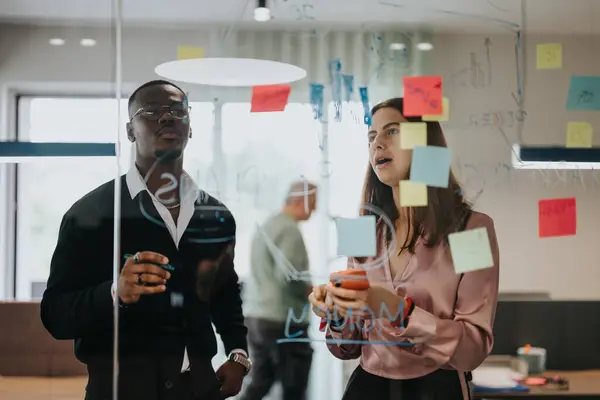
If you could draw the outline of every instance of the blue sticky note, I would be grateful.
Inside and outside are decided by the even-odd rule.
[[[570,85],[566,107],[567,110],[600,110],[600,76],[571,76]]]
[[[451,153],[450,149],[444,147],[428,146],[415,146],[413,149],[410,176],[410,181],[426,184],[427,186],[444,188],[448,187],[451,161]]]
[[[338,242],[337,247],[337,254],[350,257],[372,257],[376,255],[376,221],[375,216],[361,216],[357,218],[335,218]]]

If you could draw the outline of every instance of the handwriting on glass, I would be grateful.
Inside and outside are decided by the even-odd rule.
[[[527,116],[527,112],[524,110],[498,110],[483,113],[481,114],[470,114],[469,119],[469,126],[499,128],[507,128],[514,127],[516,122],[524,122]]]
[[[365,307],[362,311],[367,313],[371,318],[364,320],[353,314],[353,310],[349,308],[347,316],[341,317],[338,313],[335,307],[330,311],[326,309],[318,310],[327,314],[326,318],[327,322],[337,321],[341,321],[340,329],[344,329],[347,325],[350,332],[357,330],[366,333],[370,332],[376,329],[381,333],[385,328],[384,321],[394,321],[399,319],[403,314],[403,307],[399,308],[396,314],[391,313],[389,309],[385,303],[381,303],[378,316],[374,310],[369,307]],[[294,309],[288,309],[284,333],[286,338],[295,338],[303,335],[305,331],[300,329],[292,333],[289,329],[294,325],[305,325],[310,321],[311,304],[306,304],[302,310],[302,314],[297,318]]]
[[[485,88],[490,86],[492,82],[491,42],[489,38],[484,39],[485,57],[485,68],[483,63],[479,61],[479,58],[476,52],[469,53],[469,61],[468,65],[451,74],[451,79],[454,84],[458,86],[479,89]]]
[[[290,8],[295,12],[296,16],[296,20],[315,20],[314,13],[314,6],[311,4],[304,4],[300,5],[291,5]]]

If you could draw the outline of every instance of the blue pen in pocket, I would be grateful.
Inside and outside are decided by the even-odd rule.
[[[169,264],[161,264],[150,262],[147,263],[152,264],[159,266],[161,268],[170,272],[174,272],[175,269],[174,266],[173,266]],[[135,256],[132,254],[125,254],[124,257],[125,260],[129,258],[131,258]]]

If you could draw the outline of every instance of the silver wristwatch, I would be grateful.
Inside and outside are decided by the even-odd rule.
[[[250,371],[252,367],[252,363],[250,359],[239,353],[235,352],[234,352],[229,355],[229,361],[232,361],[241,365],[245,368],[245,372],[247,375]]]

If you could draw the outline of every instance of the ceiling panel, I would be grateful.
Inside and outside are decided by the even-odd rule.
[[[379,25],[420,26],[439,31],[473,31],[518,30],[524,23],[528,31],[567,33],[597,33],[600,25],[600,0],[353,0],[272,0],[271,5],[273,21],[259,24],[251,19],[256,0],[123,0],[124,21],[129,24],[180,25],[187,27],[191,25],[233,23],[264,28],[270,26],[286,26],[294,28],[343,25],[348,26]],[[25,21],[43,24],[62,23],[75,24],[79,23],[110,22],[115,16],[111,0],[0,0],[0,18],[4,21]],[[521,11],[523,1],[525,14]]]

